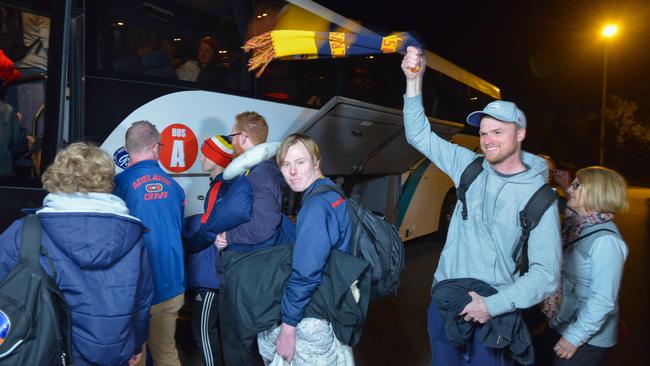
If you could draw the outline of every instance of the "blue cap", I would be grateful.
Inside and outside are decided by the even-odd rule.
[[[480,127],[480,122],[483,117],[487,115],[504,122],[516,123],[521,128],[526,128],[526,118],[523,112],[517,107],[515,103],[501,100],[497,100],[488,104],[482,111],[476,111],[469,114],[467,118],[467,123],[473,126]]]

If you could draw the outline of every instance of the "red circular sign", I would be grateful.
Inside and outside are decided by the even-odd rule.
[[[185,171],[192,167],[197,157],[198,149],[198,143],[196,137],[191,129],[183,124],[178,123],[167,126],[161,133],[161,141],[160,158],[160,163],[168,170],[175,173],[180,173]]]

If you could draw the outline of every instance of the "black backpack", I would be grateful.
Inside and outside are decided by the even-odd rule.
[[[20,262],[0,283],[0,365],[64,365],[69,363],[70,329],[70,319],[68,306],[53,278],[49,276],[39,263],[39,255],[41,251],[41,227],[38,217],[33,214],[26,217],[23,225],[20,252]],[[49,263],[55,276],[53,264],[48,258]]]
[[[529,200],[523,210],[519,212],[519,220],[522,231],[517,243],[513,249],[512,258],[517,264],[513,275],[519,272],[521,276],[529,270],[528,246],[528,240],[530,233],[537,225],[546,211],[557,199],[557,193],[547,184],[543,184],[533,195]],[[483,170],[482,164],[485,157],[481,156],[472,161],[465,169],[461,175],[460,181],[457,190],[457,198],[462,204],[462,210],[461,215],[463,220],[467,220],[466,193],[468,188]]]
[[[404,245],[395,226],[366,209],[353,200],[346,199],[349,214],[351,223],[352,233],[350,250],[353,255],[361,258],[370,263],[372,270],[372,276],[371,297],[376,298],[383,298],[396,295],[400,282],[400,272],[405,268]],[[313,195],[333,191],[345,198],[343,192],[336,187],[326,184],[315,188],[309,195],[303,198],[303,203]]]

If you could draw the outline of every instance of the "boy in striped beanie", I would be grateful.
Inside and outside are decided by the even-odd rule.
[[[204,141],[201,150],[202,155],[200,158],[202,170],[210,173],[211,180],[213,179],[225,169],[233,158],[233,149],[230,138],[229,136],[220,135],[216,135],[209,138]]]

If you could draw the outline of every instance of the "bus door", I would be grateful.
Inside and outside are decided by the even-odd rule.
[[[45,194],[41,187],[40,177],[44,169],[53,159],[57,149],[64,140],[63,132],[66,91],[66,79],[68,68],[69,27],[71,16],[72,0],[32,1],[0,1],[0,45],[20,73],[20,79],[2,83],[0,90],[0,196],[3,206],[0,218],[0,230],[4,230],[10,223],[20,215],[20,208],[39,207]]]

